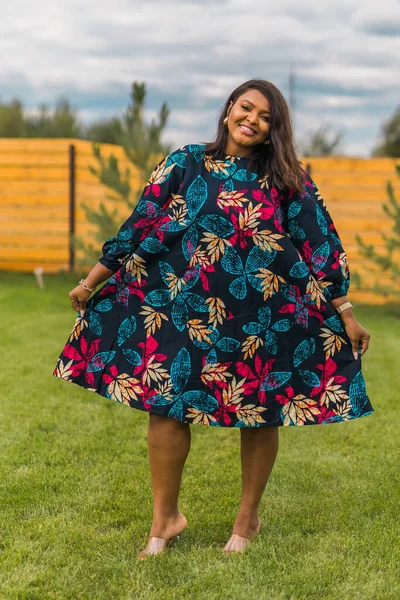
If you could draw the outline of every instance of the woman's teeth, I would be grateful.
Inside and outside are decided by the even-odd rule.
[[[239,125],[239,126],[243,132],[249,135],[255,135],[255,132],[250,128],[244,125]]]

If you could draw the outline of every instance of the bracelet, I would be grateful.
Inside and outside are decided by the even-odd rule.
[[[85,289],[91,292],[95,291],[94,290],[94,288],[90,288],[85,282],[84,279],[82,279],[79,281],[79,285],[80,285]]]
[[[336,308],[336,309],[339,314],[343,311],[348,308],[352,308],[354,306],[351,304],[352,303],[348,301],[344,303],[337,307]]]

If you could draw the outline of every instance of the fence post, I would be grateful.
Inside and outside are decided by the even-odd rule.
[[[306,165],[305,171],[306,169],[307,174],[311,177],[311,165],[312,164],[308,163]]]
[[[74,246],[75,224],[75,147],[72,143],[69,147],[69,272],[73,271],[75,267],[75,250]]]

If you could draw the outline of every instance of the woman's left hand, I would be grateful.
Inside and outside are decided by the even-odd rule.
[[[342,319],[343,324],[344,328],[352,343],[352,349],[355,360],[358,358],[358,353],[359,345],[361,344],[360,356],[363,356],[367,350],[369,346],[370,335],[368,331],[356,320],[354,316],[351,316],[351,318],[346,318]]]

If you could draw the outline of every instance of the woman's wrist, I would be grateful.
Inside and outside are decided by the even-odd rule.
[[[352,306],[347,296],[343,296],[331,300],[331,303],[334,308],[337,309],[344,304],[349,303],[349,306],[345,307],[342,311],[338,312],[340,317],[343,322],[349,321],[355,318],[353,313]]]
[[[90,288],[95,289],[102,283],[111,277],[115,273],[100,263],[98,262],[89,273],[82,281]]]

